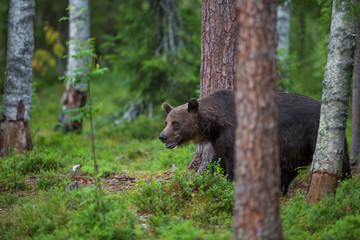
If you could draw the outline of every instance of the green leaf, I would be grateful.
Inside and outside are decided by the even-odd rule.
[[[76,15],[77,16],[81,15],[86,9],[87,8],[83,8],[77,12]]]
[[[97,76],[102,75],[109,70],[109,69],[105,67],[106,68],[102,68],[96,69],[90,72],[90,75],[93,76]]]
[[[72,41],[68,41],[67,40],[66,45],[73,45],[78,43],[78,40],[74,40]]]
[[[63,17],[59,19],[59,22],[67,20],[69,20],[69,17]]]

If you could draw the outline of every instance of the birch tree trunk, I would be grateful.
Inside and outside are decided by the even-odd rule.
[[[286,0],[282,5],[279,4],[277,8],[277,25],[276,27],[278,40],[277,45],[277,51],[281,50],[282,54],[281,56],[280,54],[280,60],[285,60],[287,59],[289,54],[290,38],[290,5],[289,7],[290,0]]]
[[[360,173],[360,41],[360,13],[357,18],[356,33],[356,47],[354,59],[353,81],[352,98],[352,126],[351,147],[351,152],[350,156],[351,162],[351,172],[352,176]]]
[[[89,0],[69,0],[70,7],[69,14],[69,43],[70,41],[68,52],[69,57],[68,59],[66,75],[68,79],[66,85],[66,89],[61,100],[63,105],[59,120],[61,127],[65,132],[77,130],[82,130],[82,121],[70,121],[70,118],[74,115],[68,114],[64,114],[64,111],[70,109],[77,109],[85,106],[87,98],[87,82],[79,82],[75,75],[86,73],[87,70],[79,71],[78,68],[83,68],[88,64],[89,58],[73,58],[78,54],[83,43],[90,38],[90,23]]]
[[[6,61],[6,69],[4,85],[4,93],[2,105],[2,113],[0,123],[0,155],[5,157],[8,153],[8,148],[11,146],[17,148],[20,153],[24,150],[32,150],[33,148],[29,127],[31,100],[32,61],[34,49],[34,43],[33,28],[35,12],[35,0],[10,0],[9,4],[8,27],[7,52]]]
[[[275,88],[277,79],[276,48],[276,0],[269,1],[263,0],[237,0],[238,25],[241,30],[238,34],[237,52],[238,58],[236,80],[236,111],[237,115],[235,175],[236,184],[235,191],[234,230],[234,238],[243,240],[250,239],[282,239],[279,198],[280,194],[280,172],[278,136],[278,111]]]
[[[200,99],[212,93],[222,89],[234,89],[235,70],[236,56],[235,45],[237,29],[236,20],[235,1],[233,0],[212,1],[208,0],[203,0],[202,3],[201,44],[200,91]],[[198,144],[195,151],[192,161],[187,168],[200,172],[206,169],[208,163],[214,155],[214,151],[210,143],[205,144]]]
[[[327,64],[323,84],[322,102],[320,114],[320,120],[316,147],[311,168],[310,185],[307,197],[307,202],[318,202],[324,195],[335,191],[338,180],[342,173],[342,165],[345,153],[345,137],[346,121],[348,113],[348,107],[350,88],[353,66],[353,61],[355,45],[354,37],[355,31],[355,23],[348,13],[349,7],[345,1],[339,4],[334,0],[333,2],[331,26],[329,39]]]
[[[283,79],[286,81],[289,77],[289,65],[288,58],[289,54],[290,38],[290,13],[291,15],[290,6],[290,0],[287,0],[277,6],[277,24],[276,28],[277,32],[277,44],[278,64],[278,68],[279,82],[278,87],[279,91],[286,91],[287,87],[282,84]]]

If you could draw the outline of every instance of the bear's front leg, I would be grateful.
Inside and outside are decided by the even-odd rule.
[[[233,181],[234,179],[234,132],[229,127],[227,130],[223,132],[216,143],[217,147],[213,149],[219,149],[220,154],[217,152],[218,155],[222,157],[222,161],[224,165],[225,163],[225,168],[227,176],[227,180],[229,181]]]

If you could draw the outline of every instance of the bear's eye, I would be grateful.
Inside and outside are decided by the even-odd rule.
[[[167,122],[164,123],[166,128],[167,125]]]
[[[175,121],[173,122],[172,123],[173,128],[178,129],[180,126],[178,122]]]

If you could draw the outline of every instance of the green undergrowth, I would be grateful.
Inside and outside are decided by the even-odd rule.
[[[96,197],[97,192],[94,187],[83,187],[65,194],[65,186],[61,184],[45,190],[39,189],[36,197],[19,201],[10,209],[0,213],[0,239],[133,239],[230,239],[232,235],[232,213],[234,198],[234,184],[227,182],[219,169],[207,170],[202,174],[193,174],[187,171],[175,170],[172,178],[166,181],[161,181],[154,176],[139,181],[135,184],[134,189],[117,194],[111,194],[104,190],[99,202]],[[283,228],[285,239],[358,239],[360,218],[360,179],[342,181],[337,190],[336,196],[327,196],[318,204],[308,205],[305,201],[303,192],[299,191],[296,195],[283,203],[281,212]]]
[[[304,194],[298,194],[283,207],[282,214],[282,221],[285,239],[325,239],[345,239],[349,240],[354,239],[359,239],[360,233],[360,178],[353,180],[347,180],[340,183],[335,196],[331,195],[325,197],[320,203],[308,205],[305,202]]]
[[[233,184],[226,181],[220,171],[208,171],[202,175],[194,175],[181,171],[175,171],[174,177],[169,180],[161,182],[151,177],[149,182],[139,181],[133,191],[128,191],[121,194],[109,194],[104,190],[99,202],[96,197],[97,193],[93,187],[85,187],[65,194],[64,186],[55,187],[44,191],[40,190],[37,197],[24,202],[20,202],[0,218],[0,239],[65,239],[199,239],[230,239],[231,231],[233,196]]]
[[[55,188],[49,191],[40,192],[40,195],[34,200],[14,208],[10,214],[2,218],[0,235],[0,239],[100,239],[136,239],[135,230],[135,226],[136,218],[127,201],[120,196],[116,195],[111,195],[103,196],[102,200],[104,204],[104,216],[99,209],[99,204],[95,199],[95,192],[93,188],[86,188],[68,193],[65,193],[64,189],[59,188]]]
[[[176,168],[185,170],[194,152],[194,146],[190,145],[185,147],[172,150],[167,150],[159,140],[153,140],[147,139],[141,140],[128,138],[120,140],[110,138],[104,139],[98,138],[97,143],[97,154],[98,164],[100,171],[96,176],[91,157],[91,150],[87,143],[87,137],[83,135],[75,134],[62,135],[61,133],[55,133],[50,137],[38,137],[35,142],[36,146],[33,151],[19,154],[14,151],[7,157],[0,160],[0,206],[9,205],[18,201],[9,195],[17,194],[18,191],[43,190],[50,189],[54,187],[66,185],[73,174],[71,170],[73,165],[82,164],[81,172],[87,176],[108,177],[117,174],[126,174],[128,175],[161,173]],[[31,177],[36,179],[35,185],[31,185]]]
[[[148,183],[144,182],[140,183],[141,187],[136,189],[132,194],[132,201],[134,205],[138,207],[139,212],[146,215],[151,214],[158,216],[164,215],[175,215],[182,218],[189,219],[200,224],[205,227],[224,226],[230,227],[234,199],[233,192],[234,187],[233,183],[227,182],[220,170],[216,168],[215,172],[208,170],[202,174],[192,174],[188,172],[176,172],[170,181],[160,182],[152,177]]]

